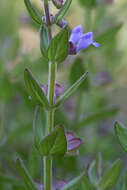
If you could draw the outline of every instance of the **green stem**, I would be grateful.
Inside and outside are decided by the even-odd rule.
[[[47,156],[43,158],[44,166],[44,189],[47,190],[51,190],[52,189],[51,184],[52,186],[52,160],[51,156]]]
[[[53,129],[54,125],[54,107],[53,109],[54,102],[54,98],[55,82],[56,71],[56,67],[55,63],[49,63],[49,73],[48,90],[48,98],[50,107],[47,113],[47,135],[51,133]],[[52,178],[52,158],[51,156],[48,156],[44,157],[44,189],[47,190],[51,190]]]
[[[48,99],[50,108],[49,109],[47,112],[47,128],[46,135],[50,134],[53,129],[54,123],[54,110],[53,106],[54,102],[54,96],[55,84],[56,68],[56,64],[54,63],[49,63],[49,69],[48,86]],[[45,156],[43,160],[44,162],[44,189],[47,190],[51,190],[52,188],[52,157],[50,156]],[[49,43],[52,38],[51,28],[50,15],[49,9],[48,0],[43,0],[43,6],[46,20],[46,24],[48,31],[48,33]]]
[[[49,73],[48,90],[48,98],[50,107],[47,113],[47,133],[46,133],[47,135],[50,134],[53,129],[54,125],[54,107],[53,109],[54,102],[54,98],[55,84],[56,68],[56,64],[54,63],[49,63]],[[48,157],[44,157],[44,184],[45,190],[51,190],[52,178],[52,157],[50,156],[46,156]]]

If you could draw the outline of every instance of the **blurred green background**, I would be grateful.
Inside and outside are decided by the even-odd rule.
[[[78,56],[69,56],[65,62],[58,66],[57,82],[61,84],[64,90],[68,88],[85,70],[89,71],[88,80],[73,97],[66,101],[64,105],[56,111],[55,120],[55,124],[62,123],[66,129],[74,131],[78,137],[82,138],[84,143],[79,151],[79,156],[74,157],[54,158],[54,177],[63,178],[67,180],[76,175],[80,170],[97,157],[98,152],[101,152],[104,162],[111,162],[119,158],[123,158],[123,167],[126,168],[124,164],[126,160],[126,155],[121,149],[114,134],[113,125],[116,120],[121,120],[125,125],[127,122],[127,102],[126,104],[127,90],[126,86],[127,80],[127,56],[127,45],[126,41],[127,21],[127,0],[118,0],[114,1],[108,0],[100,0],[90,5],[84,3],[84,0],[73,0],[72,5],[66,17],[67,22],[72,29],[79,24],[83,24],[84,32],[93,31],[96,40],[101,44],[101,48],[89,48],[83,51]],[[42,170],[41,161],[38,154],[33,147],[33,142],[32,123],[35,106],[31,104],[27,92],[25,88],[23,72],[26,67],[30,69],[36,78],[43,84],[47,84],[48,72],[48,64],[41,54],[39,47],[39,27],[32,21],[27,12],[23,1],[15,0],[11,1],[7,0],[1,2],[0,9],[0,180],[0,185],[1,189],[18,189],[9,180],[2,178],[2,175],[14,177],[16,182],[19,178],[19,176],[15,162],[17,157],[21,156],[31,174],[35,180],[40,181]],[[41,13],[42,1],[32,0],[32,2]],[[40,127],[45,124],[43,110],[39,122]],[[51,5],[51,10],[54,15],[57,10]],[[54,31],[58,31],[58,27],[54,27]]]

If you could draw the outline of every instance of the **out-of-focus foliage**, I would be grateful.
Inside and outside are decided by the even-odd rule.
[[[64,103],[64,106],[57,109],[55,113],[55,125],[62,123],[70,130],[76,131],[83,140],[83,144],[80,150],[81,157],[79,158],[73,156],[69,157],[54,157],[54,177],[64,178],[66,180],[78,176],[83,167],[86,168],[88,164],[92,163],[88,170],[88,176],[82,179],[82,183],[72,189],[91,190],[96,184],[96,179],[102,179],[101,183],[101,187],[105,186],[104,180],[108,178],[108,171],[113,167],[110,163],[119,158],[119,157],[126,161],[126,156],[122,151],[114,134],[113,129],[114,120],[120,117],[126,121],[126,117],[121,117],[121,110],[125,108],[123,106],[126,102],[121,105],[122,97],[126,100],[124,96],[118,98],[115,96],[122,93],[117,87],[120,77],[122,81],[121,69],[127,71],[124,63],[125,57],[124,53],[120,49],[121,38],[119,34],[124,26],[123,23],[127,8],[127,4],[125,0],[117,7],[112,1],[78,0],[73,7],[76,7],[78,12],[82,9],[84,17],[83,21],[84,31],[94,31],[95,39],[102,45],[98,50],[91,47],[83,51],[78,55],[68,59],[62,64],[58,66],[58,82],[62,84],[65,90],[73,83],[87,70],[89,71],[88,79],[80,88],[79,92]],[[27,52],[26,49],[28,48],[27,41],[28,36],[26,30],[33,33],[33,41],[34,35],[38,35],[39,28],[34,21],[30,20],[29,16],[26,12],[23,2],[14,0],[12,1],[7,0],[1,2],[0,7],[0,188],[8,190],[24,190],[23,184],[19,177],[18,171],[16,165],[16,160],[19,155],[23,158],[32,177],[37,181],[41,181],[42,169],[41,171],[42,164],[37,151],[33,146],[33,138],[32,120],[35,107],[32,105],[24,83],[23,73],[25,68],[30,68],[38,80],[43,84],[47,84],[47,75],[48,67],[47,60],[42,56],[40,51],[36,47]],[[127,188],[126,178],[127,179],[125,167],[115,188],[124,190]],[[38,120],[38,126],[45,126],[45,116],[43,110],[40,110],[40,116]],[[101,152],[104,162],[99,169],[97,152]],[[70,15],[66,18],[72,17],[76,14],[70,11]],[[117,175],[112,179],[116,179],[119,174],[119,167],[118,165]],[[95,166],[92,160],[97,160]],[[39,5],[34,6],[40,10]],[[27,47],[24,52],[24,44]],[[72,26],[75,25],[75,21],[73,21]],[[79,14],[79,19],[83,16]],[[106,176],[103,180],[102,176]],[[31,47],[32,39],[30,45]]]

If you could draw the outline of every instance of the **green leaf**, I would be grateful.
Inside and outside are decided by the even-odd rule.
[[[115,132],[117,136],[119,142],[124,151],[127,153],[127,128],[123,126],[124,125],[118,122],[116,122],[115,125]]]
[[[60,97],[56,102],[55,107],[57,107],[62,104],[65,100],[71,96],[82,83],[86,78],[88,73],[87,71],[86,73],[82,75],[79,79],[79,80],[76,81],[65,93],[61,96]]]
[[[22,186],[18,185],[13,185],[12,188],[14,190],[26,190],[26,188]]]
[[[31,0],[24,0],[25,5],[29,13],[29,14],[35,22],[41,25],[42,24],[44,24],[42,20],[41,15],[40,16],[32,5],[30,1]]]
[[[27,167],[29,171],[29,173],[30,173],[32,178],[35,179],[36,179],[37,175],[38,175],[38,171],[40,168],[40,156],[38,152],[33,145],[30,149],[29,154],[27,157],[28,157]]]
[[[43,156],[58,154],[57,155],[59,154],[60,156],[61,154],[64,155],[66,153],[67,149],[67,143],[65,134],[64,129],[62,126],[57,126],[52,133],[44,138],[40,143],[40,149],[39,147],[40,155]]]
[[[48,100],[45,94],[38,83],[33,77],[29,70],[27,69],[25,69],[24,74],[25,83],[28,90],[29,94],[31,97],[34,103],[35,102],[37,104],[42,105],[46,108],[47,108],[48,110],[49,106]]]
[[[77,58],[74,62],[71,67],[70,76],[70,83],[73,84],[78,80],[81,76],[82,75],[86,72],[86,70],[83,64],[83,62],[81,58]],[[79,89],[84,91],[87,90],[88,90],[89,85],[88,78],[87,76],[87,79],[83,82],[81,83],[83,84],[81,84]]]
[[[85,190],[93,190],[93,188],[92,188],[88,177],[84,176],[83,180],[81,181],[83,181],[82,185],[82,189]]]
[[[100,182],[100,189],[103,190],[107,189],[108,188],[112,188],[117,182],[118,178],[120,174],[120,169],[121,161],[119,160],[117,160],[107,172],[103,177]]]
[[[29,174],[29,173],[23,163],[21,159],[17,159],[17,166],[21,176],[27,189],[28,190],[38,190],[30,175]]]
[[[44,109],[43,111],[38,105],[35,110],[33,124],[33,128],[34,140],[34,144],[37,149],[39,149],[39,145],[45,134],[45,129],[46,121]]]
[[[98,183],[97,173],[96,168],[96,161],[94,160],[91,164],[88,171],[89,178],[91,182],[91,184],[95,187],[97,187]]]
[[[73,179],[62,188],[61,190],[70,190],[68,189],[73,188],[78,184],[79,184],[83,178],[85,174],[85,173],[84,171],[81,175]]]
[[[123,23],[119,23],[117,24],[112,27],[107,29],[103,32],[102,32],[96,36],[95,35],[94,40],[98,42],[98,44],[99,42],[102,48],[106,43],[110,44],[108,43],[111,42],[114,38],[123,25]],[[85,52],[89,50],[95,49],[97,49],[92,47],[94,46],[89,46],[88,48],[83,50]]]
[[[99,112],[92,114],[86,118],[81,121],[81,122],[77,125],[81,127],[87,125],[88,125],[92,123],[98,122],[105,119],[113,116],[116,115],[117,111],[118,113],[118,108],[116,107],[112,107],[114,108],[110,108],[103,110],[102,110]]]
[[[48,41],[49,43],[48,38],[48,34],[47,29],[44,25],[40,27],[40,47],[42,55],[46,58],[48,58],[48,52],[47,54],[48,46]]]
[[[66,1],[60,10],[56,15],[54,19],[53,23],[56,23],[60,21],[65,15],[69,8],[71,4],[72,0],[66,0]]]
[[[97,175],[99,179],[100,179],[102,175],[103,165],[102,166],[103,163],[102,154],[99,152],[97,156],[96,166],[97,168]]]
[[[109,28],[99,35],[95,37],[95,41],[99,42],[101,44],[106,42],[110,42],[108,41],[111,40],[121,28],[123,25],[122,23],[118,23],[118,24],[110,28]]]
[[[97,0],[81,0],[77,1],[81,4],[81,6],[94,7],[97,5]]]
[[[67,30],[63,29],[62,28],[61,32],[56,35],[50,42],[48,52],[48,57],[50,61],[54,63],[55,62],[61,62],[65,60],[68,55],[69,47],[68,38],[68,34]]]

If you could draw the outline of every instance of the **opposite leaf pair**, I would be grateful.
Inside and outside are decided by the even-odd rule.
[[[93,46],[98,47],[100,46],[100,44],[94,41],[93,38],[93,33],[91,32],[89,32],[85,34],[83,34],[82,26],[80,25],[79,25],[72,30],[72,33],[69,39],[68,32],[66,29],[62,29],[60,33],[59,33],[53,38],[48,47],[48,39],[47,30],[45,26],[41,26],[40,33],[40,40],[41,38],[40,45],[41,51],[43,56],[53,63],[55,62],[59,63],[64,61],[69,54],[72,55],[76,54],[81,50],[85,48],[87,48],[91,45],[95,45]]]
[[[30,97],[32,101],[35,105],[39,105],[44,106],[44,108],[48,110],[49,108],[49,104],[46,94],[47,96],[46,92],[47,94],[46,86],[43,86],[38,83],[34,78],[31,73],[28,69],[25,69],[24,73],[25,83]],[[68,97],[72,95],[75,91],[82,83],[86,78],[88,73],[87,72],[84,74],[66,91],[56,100],[54,107],[57,107],[63,103]],[[59,85],[59,90],[58,88],[58,84],[56,90],[55,95],[61,94],[59,93],[57,93],[59,92],[57,91],[62,92],[62,89]],[[46,88],[45,89],[45,90],[42,89]]]

